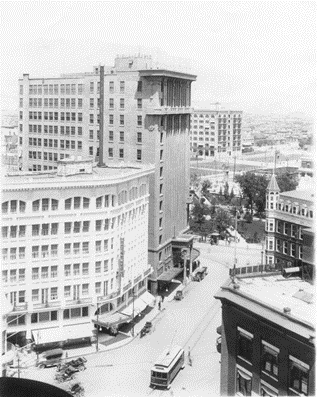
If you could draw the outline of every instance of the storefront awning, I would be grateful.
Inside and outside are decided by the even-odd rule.
[[[151,307],[155,306],[155,297],[147,291],[138,298],[140,299],[146,303],[146,305],[153,306]]]
[[[180,273],[184,271],[183,270],[182,268],[170,268],[161,274],[157,279],[157,281],[163,281],[168,282],[170,281]]]
[[[122,323],[127,323],[131,321],[131,319],[129,316],[116,312],[112,314],[106,314],[108,313],[101,315],[98,316],[98,321],[96,320],[92,320],[92,322],[106,328],[110,328],[112,326],[118,325]]]
[[[58,327],[57,328],[53,328],[37,330],[33,330],[32,333],[34,340],[34,341],[36,345],[47,344],[57,342],[61,342],[65,340],[64,337],[63,329]]]
[[[70,326],[66,326],[62,328],[51,328],[31,331],[36,345],[46,344],[71,340],[89,337],[91,337],[93,333],[92,334],[93,327],[91,323],[84,324],[78,324]]]
[[[145,309],[147,305],[141,298],[138,298],[134,300],[134,303],[131,303],[129,306],[119,312],[127,316],[134,317]]]

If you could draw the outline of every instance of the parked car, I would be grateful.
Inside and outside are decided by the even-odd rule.
[[[55,349],[46,351],[40,355],[39,359],[37,360],[36,365],[40,368],[45,368],[54,366],[58,366],[61,362],[62,359],[64,355],[64,353],[63,349],[58,348],[60,349]]]

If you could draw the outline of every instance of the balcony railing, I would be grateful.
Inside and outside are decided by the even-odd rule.
[[[162,106],[153,108],[148,107],[146,110],[147,115],[148,114],[159,115],[180,114],[189,114],[193,112],[194,110],[193,108],[189,107],[182,106],[178,107],[179,106],[174,107],[168,106]]]
[[[87,304],[92,303],[92,298],[90,297],[88,298],[80,298],[76,299],[66,300],[66,306],[73,306],[79,304]]]

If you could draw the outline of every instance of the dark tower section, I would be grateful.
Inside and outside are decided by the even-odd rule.
[[[99,157],[98,166],[100,167],[105,166],[104,161],[104,152],[103,154],[104,148],[104,66],[100,66],[100,99],[99,110],[100,114],[99,121]]]

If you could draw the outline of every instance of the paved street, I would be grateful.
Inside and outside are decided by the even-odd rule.
[[[185,290],[185,298],[181,301],[163,302],[162,311],[153,322],[153,332],[141,339],[138,337],[129,344],[117,349],[87,356],[87,370],[75,376],[84,385],[86,397],[105,396],[144,396],[148,395],[157,396],[162,394],[178,396],[186,396],[219,395],[220,355],[216,350],[216,329],[221,323],[221,312],[220,303],[213,298],[220,286],[228,277],[228,266],[232,264],[233,248],[221,246],[212,246],[208,244],[198,243],[194,245],[201,250],[200,264],[208,267],[209,274],[200,282],[191,282]],[[185,369],[180,372],[173,382],[170,391],[152,390],[149,386],[151,368],[155,360],[165,348],[174,344],[184,346],[186,354],[190,346],[193,363],[192,367],[186,364]],[[29,371],[29,377],[48,382],[53,382],[55,369]],[[239,248],[236,253],[244,260],[255,255],[260,255],[259,250]],[[66,389],[67,383],[60,386]]]

